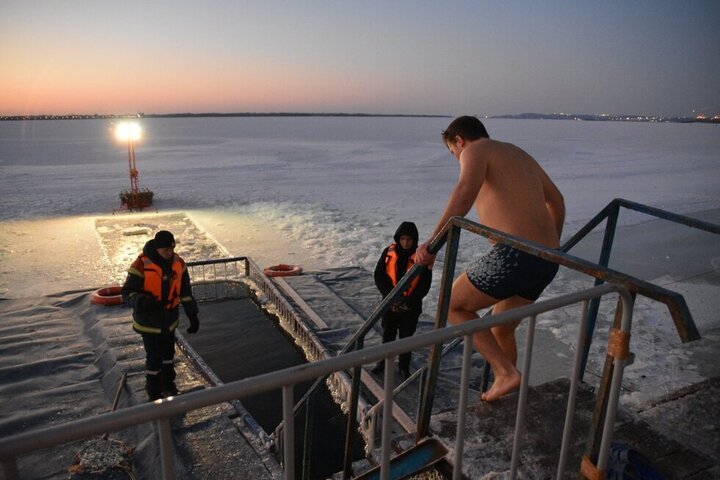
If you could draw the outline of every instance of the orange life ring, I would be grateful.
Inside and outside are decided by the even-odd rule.
[[[93,304],[109,306],[122,304],[121,290],[121,286],[117,285],[106,287],[97,290],[92,293],[90,300]]]
[[[280,264],[267,267],[263,270],[264,274],[269,277],[284,276],[293,276],[298,275],[302,273],[302,269],[299,265]]]

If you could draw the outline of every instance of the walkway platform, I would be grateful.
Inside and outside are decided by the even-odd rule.
[[[0,301],[0,437],[89,417],[110,411],[123,372],[129,372],[128,382],[119,398],[118,409],[146,402],[144,387],[144,352],[140,338],[131,328],[131,310],[123,306],[104,307],[90,303],[90,291],[76,291],[42,297]],[[272,473],[279,471],[274,459],[261,457],[239,433],[236,412],[228,405],[219,405],[190,412],[171,421],[176,448],[175,465],[180,479],[232,479],[241,471],[249,478],[265,479],[278,478]],[[68,479],[68,470],[83,442],[77,442],[19,457],[18,465],[21,478]],[[154,429],[148,424],[109,434],[134,449],[132,456],[135,478],[161,478],[159,450]],[[184,391],[208,387],[208,382],[194,369],[183,355],[176,356],[179,390]]]

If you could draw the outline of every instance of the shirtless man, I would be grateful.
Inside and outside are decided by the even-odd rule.
[[[563,196],[534,158],[518,147],[490,139],[482,123],[475,117],[463,116],[454,120],[443,133],[443,139],[447,147],[460,164],[459,178],[451,193],[444,211],[430,238],[434,238],[452,216],[465,216],[474,204],[481,223],[489,227],[553,248],[558,247],[564,221],[565,211]],[[458,324],[478,317],[477,311],[492,306],[494,314],[533,303],[552,280],[557,272],[557,265],[496,242],[488,253],[478,258],[453,282],[448,320],[452,324]],[[481,396],[482,401],[491,402],[519,387],[520,373],[516,367],[517,352],[515,333],[519,322],[476,332],[473,337],[473,345],[493,368],[495,377],[492,387]],[[416,263],[430,265],[435,259],[428,251],[429,241],[417,246]]]

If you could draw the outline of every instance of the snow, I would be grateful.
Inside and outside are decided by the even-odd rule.
[[[144,138],[135,146],[141,186],[154,190],[156,209],[141,213],[111,212],[119,207],[118,192],[128,188],[126,147],[112,140],[113,120],[2,122],[0,128],[0,296],[8,298],[29,297],[122,282],[124,271],[146,240],[161,227],[175,232],[179,253],[187,259],[248,255],[261,265],[296,262],[307,271],[343,266],[358,266],[370,270],[401,220],[415,221],[423,238],[432,230],[457,176],[458,167],[439,139],[450,118],[275,118],[142,119]],[[486,119],[491,137],[516,143],[538,159],[564,193],[567,205],[566,239],[617,196],[720,224],[720,136],[715,125]],[[665,307],[646,299],[638,299],[631,346],[637,360],[626,371],[626,400],[639,404],[654,396],[719,374],[712,358],[717,355],[720,330],[718,287],[720,280],[720,244],[715,235],[683,229],[671,230],[645,215],[623,211],[611,266],[684,294],[704,339],[682,345]],[[577,336],[577,314],[571,309],[538,318],[539,328],[567,347],[556,356],[571,356]],[[614,302],[603,302],[590,372],[601,370],[603,335],[612,317]],[[545,295],[557,295],[590,286],[588,279],[564,270]],[[464,233],[458,265],[461,269],[487,242]],[[599,251],[598,235],[579,244],[577,255],[595,261]],[[436,276],[426,308],[433,306],[440,275]]]

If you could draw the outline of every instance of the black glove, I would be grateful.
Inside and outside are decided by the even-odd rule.
[[[186,330],[188,334],[195,334],[199,329],[199,320],[197,314],[196,314],[189,317],[190,323],[190,327]]]
[[[411,309],[410,308],[404,301],[400,300],[393,303],[391,307],[391,311],[397,313],[403,313],[407,312]]]

